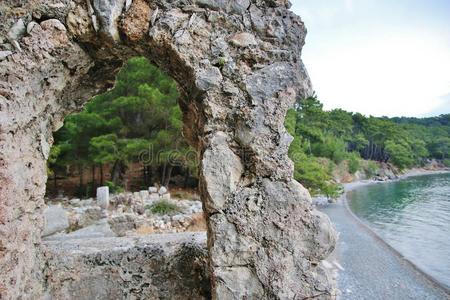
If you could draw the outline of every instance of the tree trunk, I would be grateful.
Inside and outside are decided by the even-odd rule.
[[[161,179],[160,182],[161,185],[164,185],[166,175],[167,163],[168,162],[164,162],[162,175],[160,179]]]
[[[111,171],[111,181],[115,183],[116,185],[119,181],[120,173],[120,161],[118,160],[117,159],[114,163],[113,167]]]
[[[101,164],[99,165],[100,171],[100,185],[103,186],[104,184],[104,178],[103,169],[103,165]]]
[[[53,174],[53,180],[54,192],[56,196],[58,194],[57,189],[57,180],[56,171],[54,171]]]
[[[92,166],[92,186],[91,195],[95,196],[95,193],[94,192],[96,187],[95,176],[96,167],[94,163]]]
[[[189,168],[186,167],[185,170],[185,174],[183,186],[185,188],[187,188],[188,181],[190,176],[190,173]]]
[[[83,186],[83,168],[81,164],[78,165],[79,173],[79,186],[80,192]]]
[[[153,185],[152,178],[152,165],[148,165],[147,167],[147,171],[148,181],[147,183],[149,186]]]
[[[170,163],[169,165],[166,172],[165,177],[164,185],[167,189],[169,187],[170,179],[171,179],[171,175],[173,168],[173,167]]]

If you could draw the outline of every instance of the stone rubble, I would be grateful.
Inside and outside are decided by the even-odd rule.
[[[201,202],[196,200],[170,199],[170,193],[164,188],[155,193],[150,193],[146,190],[135,193],[122,193],[110,196],[110,204],[107,209],[98,204],[102,203],[93,199],[81,200],[77,198],[71,199],[64,198],[52,200],[45,214],[46,226],[44,231],[46,240],[78,238],[84,235],[89,238],[98,230],[96,236],[101,237],[115,236],[119,237],[128,236],[136,236],[154,233],[173,233],[189,231],[194,227],[198,231],[205,231],[206,227]],[[176,211],[167,215],[161,215],[151,212],[152,205],[160,201],[164,201],[177,207]],[[104,198],[104,194],[99,194]],[[160,195],[161,191],[165,193]],[[65,220],[63,224],[61,219]]]

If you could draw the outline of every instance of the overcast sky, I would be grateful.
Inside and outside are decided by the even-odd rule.
[[[291,0],[295,12],[302,17],[308,30],[306,45],[303,51],[303,59],[312,80],[314,88],[319,98],[324,104],[326,109],[338,108],[375,116],[426,116],[450,113],[450,0]]]

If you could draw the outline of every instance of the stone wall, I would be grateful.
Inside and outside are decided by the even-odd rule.
[[[207,261],[206,236],[205,232],[195,234],[179,234],[151,235],[147,237],[135,238],[105,238],[68,240],[63,242],[48,241],[44,242],[44,254],[47,261],[47,267],[45,271],[45,296],[49,299],[82,300],[89,299],[107,300],[114,299],[211,299],[211,294]]]
[[[208,221],[208,245],[213,299],[245,298],[296,299],[311,297],[330,298],[334,287],[319,263],[334,249],[335,233],[327,217],[313,210],[308,192],[292,178],[293,166],[286,153],[292,138],[283,127],[286,110],[298,99],[311,93],[310,81],[300,57],[306,31],[302,20],[289,10],[290,3],[285,0],[157,0],[153,1],[97,0],[5,0],[0,3],[0,153],[0,294],[4,298],[39,298],[43,291],[45,259],[41,250],[42,211],[46,177],[45,163],[52,143],[52,132],[60,127],[65,116],[81,107],[92,96],[112,86],[115,75],[125,60],[132,56],[143,55],[162,68],[178,82],[181,95],[180,105],[183,111],[185,137],[199,153],[201,196]]]

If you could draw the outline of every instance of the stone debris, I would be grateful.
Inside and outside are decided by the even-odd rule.
[[[69,220],[67,212],[61,205],[51,205],[46,208],[44,212],[45,226],[41,236],[45,236],[44,237],[52,234],[66,230],[69,226]]]
[[[6,50],[8,51],[0,51],[0,61],[1,61],[5,59],[9,56],[13,54],[13,53],[14,52],[10,51]]]
[[[168,193],[168,191],[166,187],[162,186],[158,189],[160,190],[157,192],[161,195],[163,195],[167,193]]]
[[[21,39],[25,34],[27,30],[27,29],[23,20],[21,19],[19,19],[10,29],[7,35],[10,41],[17,41]]]
[[[234,35],[230,40],[233,45],[239,47],[247,47],[257,45],[257,42],[254,35],[250,33],[245,32]]]
[[[46,240],[79,238],[95,236],[101,237],[116,236],[120,237],[127,236],[138,236],[153,233],[173,233],[189,231],[206,231],[206,225],[201,202],[196,200],[171,199],[169,192],[164,187],[164,194],[150,193],[146,190],[133,193],[122,193],[111,196],[108,208],[101,207],[98,202],[91,199],[81,200],[77,198],[71,199],[65,198],[55,199],[51,201],[48,211],[54,213],[46,213],[47,223],[54,229],[45,231]],[[151,212],[151,206],[159,201],[165,201],[176,206],[176,211],[167,215],[160,215]],[[60,224],[61,216],[66,216],[67,221],[63,226],[55,224]]]

